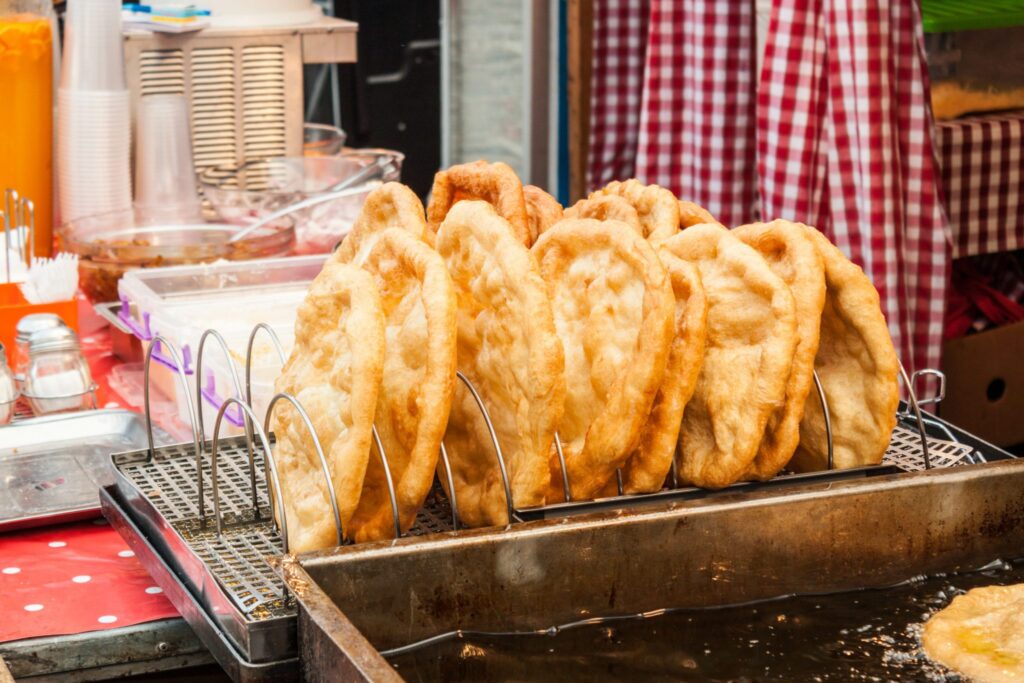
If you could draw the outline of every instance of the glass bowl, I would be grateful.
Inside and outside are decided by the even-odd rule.
[[[304,123],[303,130],[303,156],[334,156],[341,152],[347,139],[347,134],[340,128],[327,124]]]
[[[207,223],[150,225],[139,224],[130,210],[82,218],[64,225],[58,231],[58,248],[79,255],[80,288],[91,301],[104,302],[117,300],[117,283],[125,272],[140,268],[206,263],[218,260],[247,260],[284,256],[291,252],[295,243],[294,222],[289,218],[282,218],[234,243],[228,240],[243,227],[231,224]]]
[[[326,193],[329,189],[383,158],[391,160],[391,166],[381,179],[368,183],[372,188],[386,182],[399,180],[404,154],[390,150],[365,149],[347,151],[339,155],[327,157],[281,157],[250,161],[240,166],[222,166],[205,169],[198,177],[202,191],[220,220],[234,224],[246,224],[299,201]],[[296,224],[296,254],[328,253],[347,234],[365,202],[368,192],[344,197],[303,209],[291,215]]]

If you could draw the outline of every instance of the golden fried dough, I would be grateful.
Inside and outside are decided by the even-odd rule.
[[[370,275],[352,265],[328,263],[314,280],[297,312],[294,348],[274,386],[276,391],[290,393],[302,404],[311,419],[330,468],[343,528],[347,537],[351,537],[349,525],[363,486],[372,437],[372,428],[384,361],[384,324],[380,298]],[[310,436],[295,410],[284,405],[274,414],[275,456],[280,478],[292,553],[337,545],[334,522],[323,473]]]
[[[704,223],[719,224],[709,211],[694,202],[683,200],[679,200],[678,205],[680,217],[680,227],[685,228]]]
[[[685,406],[692,396],[699,376],[705,351],[707,313],[708,305],[697,267],[664,249],[659,249],[659,258],[669,274],[675,298],[675,334],[664,376],[646,424],[642,429],[640,442],[623,469],[624,493],[646,493],[660,490],[671,467]],[[617,487],[608,494],[617,493]]]
[[[664,240],[677,233],[680,225],[679,206],[676,197],[668,190],[656,185],[645,185],[634,179],[623,181],[613,181],[602,189],[592,193],[591,197],[606,195],[617,195],[627,200],[637,212],[644,236],[653,242]]]
[[[643,237],[644,230],[637,212],[631,203],[622,197],[614,194],[600,194],[596,193],[587,198],[579,200],[576,204],[565,212],[565,218],[590,218],[598,220],[616,220],[627,224]]]
[[[708,302],[706,351],[696,390],[684,413],[680,437],[680,455],[677,469],[682,481],[706,488],[722,488],[740,479],[753,462],[770,415],[783,404],[797,338],[793,296],[783,281],[773,273],[762,257],[720,225],[704,224],[688,228],[664,243],[663,248],[698,267]]]
[[[530,229],[530,244],[534,243],[540,234],[562,219],[563,215],[563,207],[555,198],[540,188],[532,185],[526,185],[523,189]]]
[[[768,480],[779,472],[791,459],[800,439],[800,423],[813,383],[814,359],[818,349],[820,321],[825,299],[825,281],[823,260],[817,249],[805,232],[806,226],[781,220],[741,226],[731,233],[755,249],[765,259],[772,271],[788,285],[794,298],[797,326],[797,343],[786,391],[785,403],[773,412],[769,419],[758,453],[747,474],[751,479]]]
[[[401,228],[420,240],[424,240],[427,233],[427,227],[422,204],[414,192],[406,186],[396,182],[389,182],[370,192],[351,230],[331,258],[333,262],[350,263],[370,235],[392,227]]]
[[[625,223],[567,218],[543,234],[533,249],[550,292],[556,327],[564,349],[567,387],[564,416],[558,428],[563,445],[573,499],[588,499],[598,493],[639,444],[640,435],[665,372],[674,333],[674,300],[670,279],[652,247]],[[562,499],[562,477],[557,457],[552,454],[550,500]]]
[[[962,595],[956,596],[946,608],[932,616],[924,625],[921,640],[925,654],[931,659],[960,673],[973,681],[988,683],[1009,683],[1024,680],[1024,584],[1008,585],[997,585],[975,588]]]
[[[821,319],[819,348],[815,358],[815,366],[828,401],[833,433],[835,468],[849,468],[881,463],[895,426],[899,395],[899,364],[881,309],[877,291],[860,268],[851,262],[822,233],[804,225],[804,231],[813,241],[823,258],[826,282],[826,297]],[[821,470],[827,468],[827,440],[820,403],[812,397],[807,401],[800,427],[800,443],[789,467],[797,471]]]
[[[458,368],[473,382],[488,409],[506,460],[515,507],[543,505],[549,481],[548,458],[552,450],[554,433],[561,417],[565,393],[564,360],[546,288],[533,257],[491,205],[478,201],[462,201],[451,209],[437,233],[437,249],[449,269],[458,297]],[[449,456],[460,515],[469,527],[508,522],[505,494],[494,451],[483,418],[469,391],[461,385],[456,388],[445,441]]]
[[[514,235],[523,245],[531,245],[531,230],[523,188],[520,180],[512,168],[503,162],[489,163],[483,160],[454,166],[436,173],[427,210],[427,220],[430,228],[435,234],[447,214],[459,200],[483,200],[491,204],[499,215],[509,222]]]
[[[456,297],[445,263],[433,249],[400,229],[390,228],[381,232],[368,251],[361,252],[355,262],[371,275],[380,294],[384,317],[385,353],[382,385],[378,396],[375,421],[389,464],[403,531],[411,526],[432,485],[441,442],[447,423],[454,389],[456,356]],[[375,451],[371,453],[358,506],[349,525],[356,542],[394,537],[393,514],[382,463]]]

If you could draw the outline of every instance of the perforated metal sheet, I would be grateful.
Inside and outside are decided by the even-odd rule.
[[[898,424],[893,433],[892,439],[883,460],[883,464],[890,464],[906,471],[920,471],[925,469],[924,453],[919,432]],[[933,468],[945,468],[963,465],[975,464],[979,462],[972,447],[968,445],[928,436],[929,461]]]

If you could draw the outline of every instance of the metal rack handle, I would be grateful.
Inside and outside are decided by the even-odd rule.
[[[312,439],[321,467],[327,487],[336,529],[337,545],[342,545],[344,541],[342,524],[332,477],[322,446],[311,420],[300,402],[290,394],[282,392],[274,395],[269,404],[266,413],[262,430],[267,434],[271,433],[270,424],[276,404],[281,400],[289,402],[297,411]],[[253,507],[258,509],[255,488],[253,494]]]
[[[456,376],[469,390],[482,414],[494,447],[499,467],[505,494],[508,519],[510,525],[513,520],[513,512],[514,508],[510,484],[505,461],[497,435],[488,411],[477,390],[470,380],[461,371],[456,370]]]
[[[563,491],[565,502],[571,502],[572,498],[568,472],[562,443],[557,429],[554,433],[554,444],[562,475]]]
[[[938,381],[938,393],[934,396],[926,398],[922,398],[918,397],[918,404],[922,406],[925,405],[936,405],[940,403],[945,399],[946,393],[946,375],[939,370],[931,368],[925,368],[916,371],[910,375],[910,381],[916,390],[918,379],[929,377],[935,377]]]
[[[396,539],[402,536],[401,525],[395,489],[389,463],[381,440],[376,425],[371,425],[372,436],[383,466],[386,484],[388,488],[390,501],[392,512]]]
[[[222,534],[223,524],[220,512],[217,466],[219,452],[220,430],[224,415],[229,406],[236,405],[244,412],[248,414],[254,425],[255,431],[262,444],[266,471],[270,473],[274,502],[280,514],[280,524],[273,520],[274,524],[278,526],[282,539],[285,554],[289,552],[289,546],[286,511],[283,502],[283,496],[278,471],[269,443],[266,433],[258,423],[258,419],[250,407],[236,397],[228,397],[218,411],[215,422],[213,435],[211,455],[211,476],[213,483],[214,513],[216,521],[216,531],[218,536]],[[200,471],[200,489],[202,484],[202,477]]]
[[[931,469],[931,463],[928,445],[927,433],[921,411],[912,382],[902,362],[898,360],[900,374],[907,390],[908,398],[908,402],[913,412],[921,438],[922,452],[926,471]]]
[[[247,344],[245,367],[245,399],[248,404],[252,406],[251,379],[251,372],[252,352],[255,339],[260,330],[265,331],[269,336],[275,348],[280,362],[282,366],[286,363],[286,357],[278,336],[271,326],[262,322],[254,326],[250,334]]]
[[[826,432],[827,448],[827,469],[830,470],[834,469],[834,440],[830,412],[826,395],[820,378],[816,370],[812,370],[812,376],[822,410]]]
[[[203,390],[202,386],[203,378],[203,353],[207,339],[211,337],[217,342],[223,352],[237,398],[242,399],[242,388],[227,344],[222,335],[216,329],[207,329],[201,335],[197,351],[195,376],[196,382],[196,406],[200,447],[206,442],[203,417]],[[257,502],[253,442],[253,428],[252,421],[245,417],[244,424],[250,473],[250,486],[254,512],[258,518],[259,512]],[[247,403],[251,405],[251,401],[247,398]]]

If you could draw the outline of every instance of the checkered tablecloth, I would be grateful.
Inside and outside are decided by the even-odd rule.
[[[972,117],[938,123],[936,127],[936,140],[952,234],[954,258],[997,253],[1024,248],[1024,111],[1003,114]]]
[[[697,202],[727,225],[739,225],[755,218],[757,191],[754,127],[756,43],[754,32],[754,6],[752,1],[720,0],[651,0],[651,13],[635,175],[643,182],[657,184],[670,189],[681,198]]]

